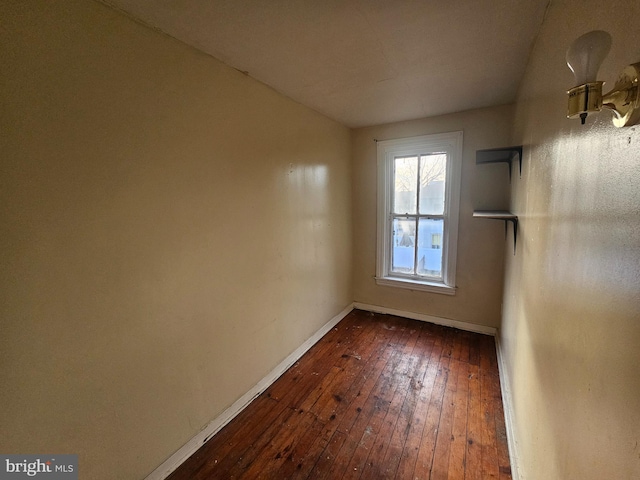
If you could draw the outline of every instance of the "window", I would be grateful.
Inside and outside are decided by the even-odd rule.
[[[376,280],[378,284],[455,295],[455,276],[460,182],[462,155],[462,132],[447,133],[378,142],[378,251]]]
[[[431,248],[434,249],[441,249],[442,247],[442,233],[432,233],[431,236]]]

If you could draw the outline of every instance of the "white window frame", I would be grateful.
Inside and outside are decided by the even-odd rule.
[[[378,179],[378,216],[376,284],[450,295],[456,294],[456,270],[460,189],[462,163],[463,131],[453,132],[381,141],[377,141]],[[444,225],[442,243],[442,281],[426,280],[416,276],[398,275],[391,272],[392,250],[392,207],[394,187],[393,183],[394,175],[393,166],[395,158],[442,152],[447,152],[447,164],[445,188]]]

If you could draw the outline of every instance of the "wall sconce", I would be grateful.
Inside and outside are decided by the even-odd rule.
[[[611,91],[603,96],[602,91],[603,81],[597,81],[597,73],[611,46],[611,37],[607,32],[598,30],[589,32],[576,39],[571,45],[566,54],[566,61],[575,76],[577,86],[568,90],[568,118],[574,118],[579,117],[583,125],[588,113],[598,112],[605,108],[611,110],[613,114],[613,124],[617,127],[621,127],[635,124],[640,118],[640,96],[638,92],[638,88],[640,73],[640,63],[635,63],[626,67],[620,75]]]

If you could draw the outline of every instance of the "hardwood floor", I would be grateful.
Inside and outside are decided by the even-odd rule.
[[[315,345],[293,366],[231,422],[211,439],[170,476],[170,480],[197,479],[466,479],[511,479],[505,427],[494,341],[492,337],[397,317],[354,310]]]

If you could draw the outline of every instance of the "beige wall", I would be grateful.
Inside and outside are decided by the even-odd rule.
[[[512,117],[512,106],[501,106],[412,121],[353,130],[353,187],[354,293],[356,302],[493,327],[499,326],[503,279],[504,251],[513,251],[512,243],[505,243],[503,222],[471,218],[474,209],[508,208],[509,199],[509,182],[507,165],[503,164],[475,166],[475,150],[480,149],[508,146]],[[377,159],[375,139],[383,140],[459,130],[464,131],[464,137],[456,284],[458,288],[456,295],[452,296],[376,285],[376,225]],[[516,175],[518,166],[514,163]]]
[[[564,63],[564,53],[574,38],[592,29],[605,29],[613,35],[613,50],[600,71],[607,92],[624,66],[640,60],[640,44],[637,36],[640,11],[639,2],[553,1],[531,57],[518,102],[514,141],[526,145],[522,179],[513,183],[512,207],[520,218],[521,233],[517,255],[507,257],[504,317],[500,337],[512,391],[522,478],[529,480],[640,479],[640,126],[617,129],[612,126],[608,111],[588,119],[586,125],[566,119],[566,88],[573,86],[573,76]]]
[[[223,64],[92,1],[2,1],[0,107],[0,453],[79,453],[82,479],[134,479],[144,477],[351,302],[350,137],[349,130],[295,103]]]

